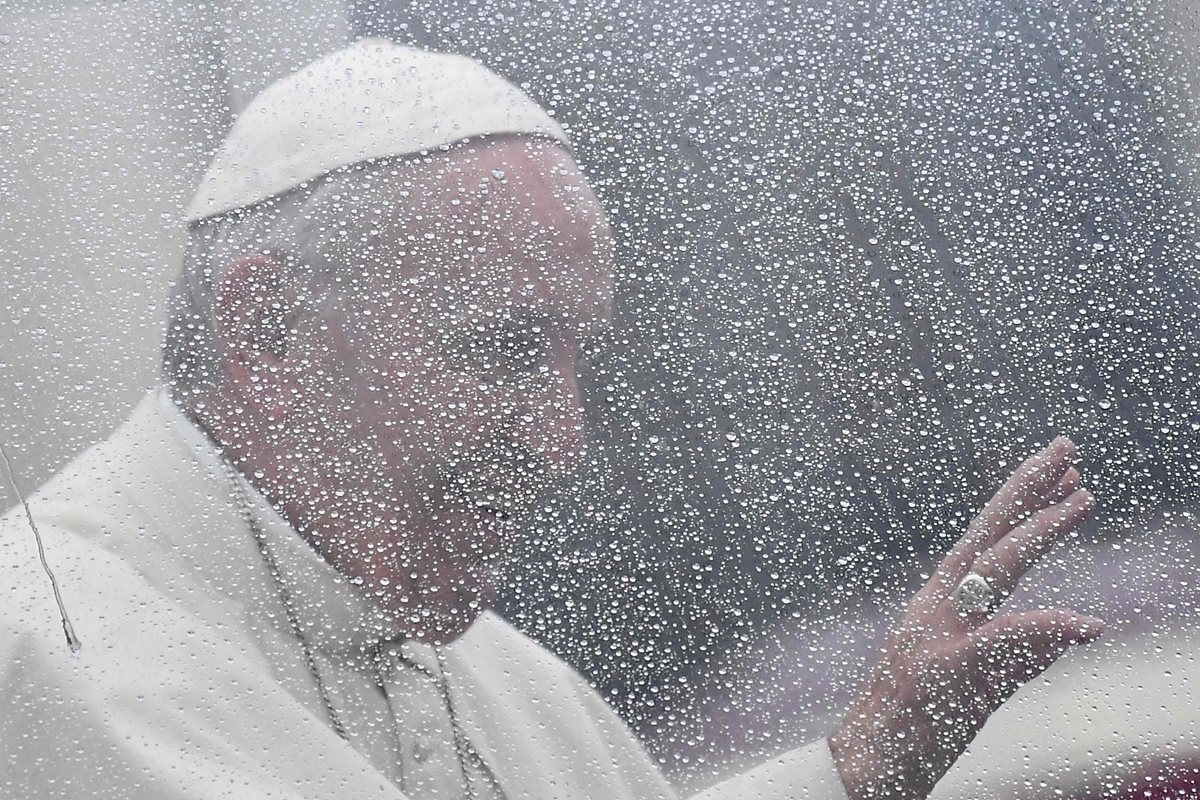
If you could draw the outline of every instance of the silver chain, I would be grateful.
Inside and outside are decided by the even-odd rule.
[[[232,484],[235,501],[258,546],[260,552],[276,586],[293,630],[301,645],[307,666],[315,682],[331,725],[341,739],[348,741],[347,734],[319,672],[312,650],[304,633],[290,592],[284,583],[279,569],[266,541],[265,534],[251,510],[249,502],[236,469],[223,453],[220,459]]]
[[[467,752],[473,750],[466,741],[460,729],[454,709],[450,693],[447,673],[445,667],[445,658],[441,648],[435,646],[434,650],[436,657],[439,675],[439,685],[450,719],[455,751],[468,800],[476,800],[474,788],[467,767]]]

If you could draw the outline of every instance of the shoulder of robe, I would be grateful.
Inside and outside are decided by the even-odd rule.
[[[28,498],[29,508],[44,545],[46,559],[60,586],[67,610],[90,655],[97,650],[117,655],[130,641],[176,647],[196,626],[187,620],[194,603],[180,602],[202,594],[200,585],[184,586],[193,571],[180,547],[183,530],[193,537],[209,535],[194,509],[212,509],[216,504],[204,496],[204,480],[179,480],[177,473],[194,472],[199,468],[187,459],[185,450],[164,430],[149,443],[146,426],[126,423],[108,439],[85,451]],[[19,505],[0,518],[0,571],[9,597],[0,606],[0,619],[10,634],[55,655],[66,646],[50,582],[42,567],[34,534],[24,510]],[[178,491],[184,486],[201,496],[179,498]]]
[[[178,542],[179,530],[206,536],[219,514],[205,498],[163,496],[175,486],[186,485],[203,494],[206,483],[193,474],[182,484],[172,482],[181,471],[197,469],[169,442],[150,443],[123,430],[85,453],[28,499],[83,650],[74,656],[68,650],[49,581],[42,569],[32,531],[20,506],[0,519],[0,787],[0,797],[161,799],[226,797],[311,799],[345,795],[403,800],[396,788],[362,766],[360,757],[280,686],[250,631],[239,599],[215,590]]]
[[[542,695],[548,698],[570,699],[588,710],[590,716],[603,723],[619,726],[622,731],[629,730],[617,714],[592,686],[569,664],[495,613],[487,610],[454,646],[457,651],[474,662],[491,665],[487,674],[496,678],[499,692],[521,696]]]
[[[462,704],[465,717],[476,719],[505,719],[516,736],[484,743],[513,775],[515,785],[534,777],[519,775],[519,765],[535,766],[552,776],[554,770],[566,766],[566,772],[558,778],[562,786],[573,785],[582,795],[663,800],[675,797],[668,783],[633,732],[590,684],[570,665],[489,610],[449,649],[454,668],[470,687],[455,699]]]
[[[1200,633],[1192,628],[1121,636],[1120,629],[1105,634],[1112,638],[1074,651],[1024,687],[990,718],[967,752],[950,769],[929,797],[939,800],[971,800],[978,797],[1021,797],[1037,800],[1066,797],[1134,796],[1139,783],[1177,771],[1177,776],[1191,775],[1200,763],[1200,724],[1195,711],[1200,700],[1200,668],[1194,655],[1200,646]],[[1145,796],[1165,796],[1147,790]]]

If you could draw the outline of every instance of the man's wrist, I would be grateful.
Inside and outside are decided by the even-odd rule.
[[[934,769],[925,762],[932,755],[923,749],[931,743],[909,714],[889,714],[888,704],[851,710],[839,728],[828,739],[831,754],[849,800],[910,800],[927,797],[935,782]]]
[[[846,723],[827,739],[834,763],[849,800],[865,800],[876,795],[867,789],[871,782],[864,777],[878,773],[882,767],[877,757],[871,757],[870,749],[862,746],[860,738],[848,733]]]

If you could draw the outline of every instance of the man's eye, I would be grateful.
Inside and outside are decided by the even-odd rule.
[[[581,360],[591,361],[598,358],[603,352],[605,343],[602,341],[600,336],[589,336],[581,340],[578,355]]]
[[[481,336],[472,340],[465,350],[464,355],[479,369],[490,372],[498,371],[518,373],[538,370],[547,361],[549,348],[545,337],[536,332],[502,332],[492,335]]]
[[[495,343],[495,349],[504,363],[517,370],[528,370],[537,368],[546,362],[548,347],[544,337],[533,334],[513,334],[501,335]]]
[[[544,341],[535,337],[525,336],[511,336],[502,338],[497,344],[497,349],[508,362],[519,365],[538,364],[544,362],[546,347]]]

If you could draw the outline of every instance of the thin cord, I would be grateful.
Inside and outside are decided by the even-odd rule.
[[[400,721],[396,714],[395,708],[387,690],[385,671],[386,667],[384,650],[387,640],[380,640],[376,644],[373,660],[374,671],[377,687],[384,700],[391,723],[392,739],[396,749],[397,756],[394,760],[399,776],[399,787],[402,794],[408,795],[407,782],[407,777],[403,759],[401,755],[404,749],[404,743],[400,735]]]
[[[222,457],[222,462],[232,483],[237,504],[258,545],[265,562],[274,579],[292,626],[301,644],[309,670],[315,681],[332,726],[342,739],[348,741],[348,737],[317,668],[315,658],[303,633],[291,596],[283,582],[281,574],[267,544],[265,535],[251,512],[249,500],[244,491],[235,467],[227,458]],[[455,750],[468,800],[476,800],[477,796],[466,763],[468,753],[478,760],[498,796],[503,797],[503,792],[478,754],[465,739],[462,733],[452,704],[444,662],[444,656],[440,647],[434,647],[440,680],[437,681],[450,718]],[[394,712],[388,704],[393,720],[393,728],[398,731]],[[401,770],[401,791],[404,792],[404,776]],[[376,654],[377,659],[383,654],[379,648]],[[401,657],[401,662],[408,662]]]
[[[15,472],[2,444],[0,444],[0,457],[4,462],[9,482],[17,498],[24,510],[34,535],[41,564],[51,584],[62,622],[63,628],[68,646],[72,653],[78,653],[82,647],[82,641],[77,637],[67,614],[57,581],[47,561],[41,536],[33,517],[30,507],[21,493],[15,481]]]
[[[457,755],[466,796],[470,800],[475,800],[476,796],[474,789],[466,764],[466,749],[453,706],[448,684],[448,679],[444,664],[444,655],[441,646],[434,646],[440,680],[438,681],[450,719],[455,750]]]

